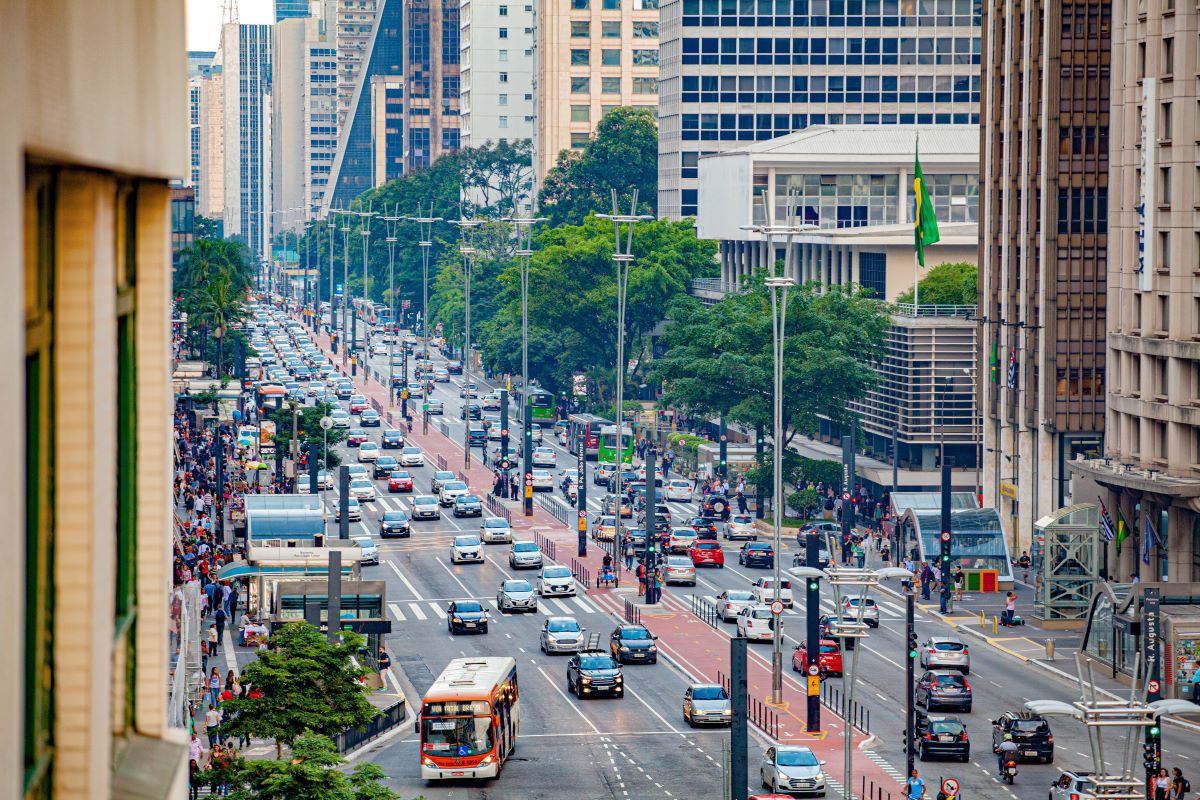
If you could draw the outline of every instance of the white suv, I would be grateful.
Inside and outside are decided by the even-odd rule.
[[[774,635],[770,625],[772,614],[769,606],[760,604],[746,607],[739,611],[736,619],[737,637],[758,640],[771,640]]]
[[[753,585],[751,590],[760,603],[770,604],[774,599],[774,578],[768,577],[760,577]],[[785,579],[780,581],[780,599],[786,608],[793,608],[793,596],[790,581]]]
[[[470,494],[470,490],[465,482],[458,480],[452,480],[444,482],[439,491],[439,503],[444,507],[450,507],[454,505],[456,499],[460,496],[464,496]]]

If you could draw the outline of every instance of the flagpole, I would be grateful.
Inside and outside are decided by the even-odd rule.
[[[919,290],[920,260],[920,251],[914,248],[914,297],[913,301],[914,309],[914,316],[920,317],[919,306]],[[922,200],[919,191],[914,194],[914,206],[917,210],[914,220],[914,225],[919,218],[920,206]],[[919,129],[915,129],[914,162],[919,164]]]

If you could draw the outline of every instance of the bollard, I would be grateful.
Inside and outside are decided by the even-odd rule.
[[[1054,661],[1055,649],[1055,639],[1048,639],[1045,643],[1046,657],[1048,661]]]
[[[994,635],[998,634],[998,630],[999,626],[998,617],[994,616],[992,618],[992,634]]]
[[[984,610],[980,610],[979,615],[979,624],[982,629],[986,623],[986,618]]]

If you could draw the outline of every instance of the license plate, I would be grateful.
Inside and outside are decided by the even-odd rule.
[[[957,694],[960,690],[957,688],[946,688],[942,691],[947,694]]]
[[[944,742],[953,742],[955,737],[952,735],[939,735],[939,741]]]
[[[1036,757],[1038,752],[1034,751],[1022,751],[1022,755],[1028,757]]]
[[[465,622],[465,627],[472,628],[476,627],[476,623],[472,622],[467,622],[466,624]]]

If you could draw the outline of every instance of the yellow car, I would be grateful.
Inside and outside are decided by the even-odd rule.
[[[611,515],[604,515],[597,518],[593,525],[593,538],[597,541],[612,541],[615,539],[616,529],[615,517]]]

